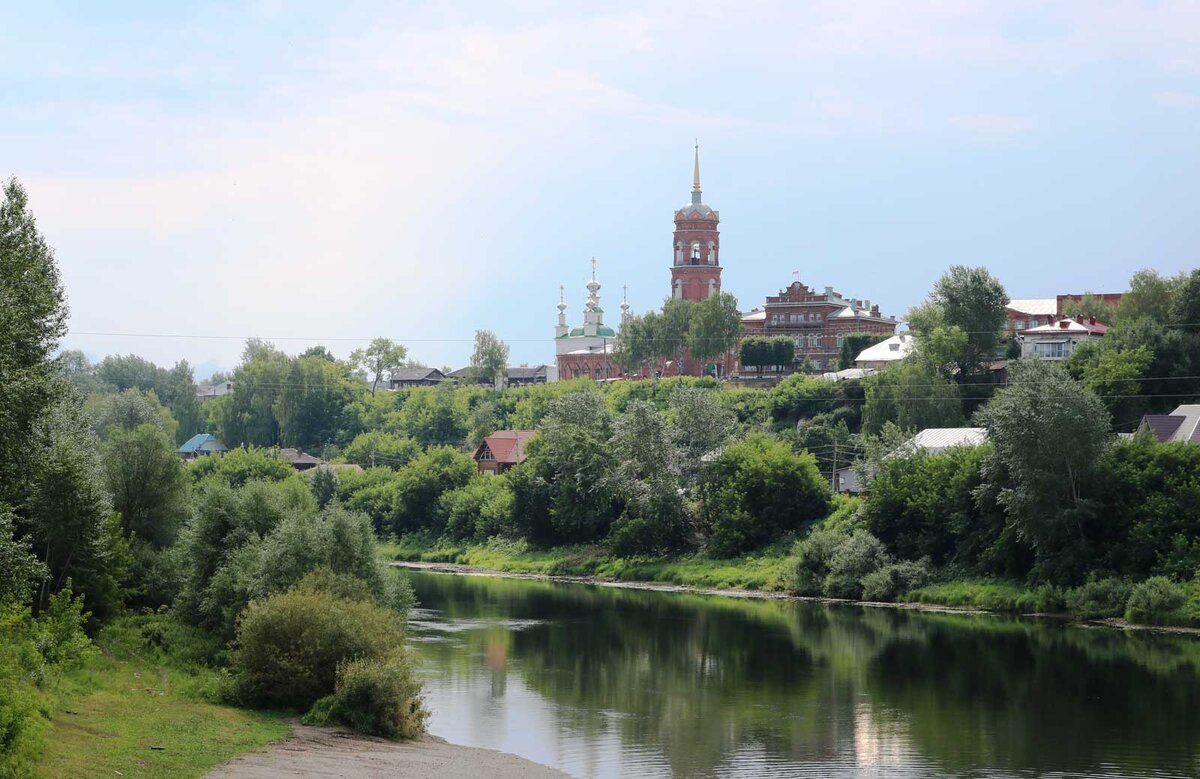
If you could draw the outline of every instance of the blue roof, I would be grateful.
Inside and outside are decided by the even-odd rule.
[[[205,433],[195,435],[178,448],[177,452],[184,453],[193,453],[201,451],[229,451],[226,447],[211,434]]]

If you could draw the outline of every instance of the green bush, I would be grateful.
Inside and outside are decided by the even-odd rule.
[[[346,599],[333,593],[296,588],[252,603],[245,609],[238,625],[233,661],[239,698],[246,703],[308,709],[317,699],[334,692],[338,664],[359,658],[380,656],[401,645],[404,637],[404,622],[398,614],[371,601]]]
[[[882,542],[865,530],[856,530],[835,548],[829,560],[828,571],[823,587],[824,595],[831,597],[857,599],[863,596],[863,581],[865,577],[887,565],[890,559]]]
[[[818,528],[795,546],[792,572],[792,587],[798,594],[857,599],[862,597],[867,577],[888,566],[891,559],[882,543],[869,532],[859,529],[848,533],[841,529]],[[903,563],[901,568],[888,573],[888,577],[897,576],[897,582],[894,586],[889,579],[872,578],[872,592],[890,591],[909,579],[918,580],[916,563]]]
[[[870,601],[880,601],[889,602],[909,591],[922,586],[928,581],[930,575],[928,561],[924,559],[918,561],[904,561],[887,565],[864,576],[861,581],[863,599]]]
[[[1081,586],[1067,591],[1065,595],[1066,608],[1074,616],[1081,619],[1094,619],[1120,616],[1124,614],[1125,607],[1133,588],[1132,584],[1126,580],[1115,578],[1105,578],[1090,581]]]
[[[820,528],[814,530],[804,539],[797,543],[794,551],[795,557],[793,568],[793,588],[798,594],[814,596],[822,594],[825,580],[829,572],[829,563],[835,551],[848,536],[839,530]]]
[[[1166,577],[1156,576],[1143,581],[1134,587],[1128,599],[1125,616],[1128,621],[1143,624],[1168,624],[1179,608],[1184,604],[1185,596],[1183,589]]]
[[[335,693],[317,701],[304,718],[304,723],[313,725],[342,724],[358,732],[394,739],[415,738],[423,733],[428,713],[420,698],[421,686],[414,673],[411,657],[403,652],[393,652],[385,656],[362,658],[347,661],[338,668]]]

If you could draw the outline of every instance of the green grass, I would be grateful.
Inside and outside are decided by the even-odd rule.
[[[1054,588],[1045,587],[1031,590],[1017,583],[1002,581],[960,580],[927,585],[906,594],[901,600],[908,602],[981,609],[992,611],[1012,613],[1052,612],[1062,611],[1063,606],[1061,592]]]
[[[526,543],[494,540],[484,545],[453,545],[417,537],[409,536],[381,545],[381,554],[390,559],[411,561],[456,563],[481,569],[515,573],[598,577],[612,580],[654,582],[705,588],[780,591],[785,589],[783,575],[788,545],[782,544],[768,548],[756,555],[729,560],[716,560],[697,555],[663,559],[622,559],[610,557],[602,546],[570,546],[541,550],[530,549]]]
[[[218,671],[194,665],[179,667],[153,650],[130,639],[131,624],[126,621],[105,629],[97,640],[100,651],[83,666],[64,675],[57,688],[45,750],[36,770],[40,777],[196,777],[230,758],[287,736],[289,727],[286,715],[239,709],[211,702],[221,682]]]

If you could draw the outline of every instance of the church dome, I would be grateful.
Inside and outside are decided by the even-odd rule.
[[[701,202],[690,202],[677,211],[677,218],[691,219],[695,218],[702,219],[713,219],[716,212],[707,205]]]

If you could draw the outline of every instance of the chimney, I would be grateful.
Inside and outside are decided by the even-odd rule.
[[[1089,324],[1094,325],[1096,324],[1096,319],[1094,316],[1090,316],[1089,319]]]

